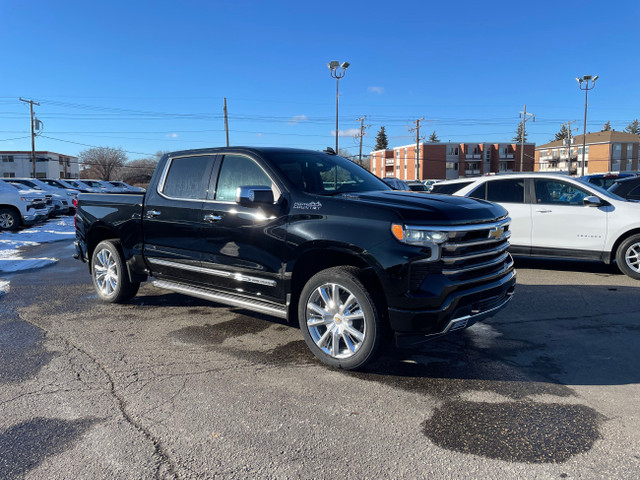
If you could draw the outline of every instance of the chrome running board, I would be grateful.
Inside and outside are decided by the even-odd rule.
[[[162,280],[156,280],[151,283],[156,287],[219,303],[271,315],[283,319],[287,319],[287,307],[283,305],[278,305],[238,296],[230,293],[215,292],[183,284]]]

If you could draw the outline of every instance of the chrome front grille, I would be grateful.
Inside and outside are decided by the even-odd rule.
[[[513,262],[507,251],[511,234],[509,230],[510,218],[501,221],[468,226],[449,231],[448,240],[442,246],[441,250],[442,272],[453,280],[464,283],[488,280],[504,273],[512,267]]]

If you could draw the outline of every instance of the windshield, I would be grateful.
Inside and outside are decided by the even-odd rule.
[[[269,158],[274,165],[289,181],[293,185],[306,193],[329,196],[343,193],[390,190],[388,186],[373,174],[356,164],[342,157],[318,153],[300,152],[279,152]]]
[[[586,180],[582,178],[574,178],[579,182],[587,186],[591,189],[602,195],[615,200],[622,201],[628,201],[628,200],[615,194],[610,191]]]
[[[450,195],[473,183],[472,181],[468,182],[444,183],[435,184],[429,193],[436,194],[448,194]]]

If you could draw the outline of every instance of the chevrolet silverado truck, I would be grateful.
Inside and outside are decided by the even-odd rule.
[[[373,359],[383,340],[393,337],[399,345],[460,330],[489,317],[507,305],[513,293],[516,275],[508,249],[510,220],[505,209],[491,202],[465,198],[437,196],[394,190],[365,169],[327,149],[324,153],[299,149],[230,147],[174,152],[162,157],[145,194],[79,194],[76,218],[75,257],[87,263],[96,291],[103,301],[118,303],[133,299],[141,283],[152,276],[156,287],[298,322],[303,336],[311,352],[325,364],[345,369],[358,369]]]

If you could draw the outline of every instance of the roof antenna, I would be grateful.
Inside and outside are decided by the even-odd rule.
[[[336,153],[333,148],[329,147],[328,147],[322,152],[326,153],[330,155],[336,155]]]

